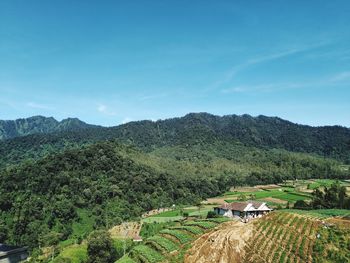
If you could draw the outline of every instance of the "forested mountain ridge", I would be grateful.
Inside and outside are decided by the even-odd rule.
[[[0,140],[8,139],[16,137],[28,135],[33,134],[42,133],[46,134],[47,133],[63,131],[70,131],[96,127],[93,125],[87,124],[83,122],[76,118],[68,118],[61,121],[60,122],[52,117],[34,116],[33,117],[21,119],[13,120],[0,120]]]
[[[230,186],[278,183],[286,179],[317,178],[350,178],[349,172],[338,169],[339,163],[333,160],[280,150],[264,150],[238,145],[227,147],[224,153],[221,145],[212,145],[209,149],[205,146],[197,145],[191,148],[179,146],[173,147],[161,147],[152,152],[147,153],[132,146],[126,146],[114,141],[108,141],[65,151],[61,153],[49,155],[37,161],[28,161],[0,170],[0,242],[22,245],[28,245],[32,249],[50,244],[50,240],[54,237],[59,241],[69,238],[83,239],[88,232],[77,232],[73,226],[81,223],[81,213],[89,216],[94,227],[99,228],[117,224],[124,220],[136,219],[142,212],[163,206],[169,206],[174,203],[179,204],[193,204],[208,197],[217,195],[228,190]]]
[[[349,138],[349,129],[340,127],[325,127],[315,131],[312,127],[296,125],[276,118],[241,116],[236,115],[220,117],[208,114],[189,114],[184,117],[155,122],[149,121],[134,122],[110,128],[99,127],[18,137],[0,142],[0,242],[22,245],[28,245],[32,249],[50,244],[53,236],[57,240],[64,240],[69,237],[81,239],[94,228],[101,228],[139,217],[144,211],[173,204],[193,204],[210,196],[215,196],[225,191],[231,186],[280,183],[288,179],[325,178],[350,178],[350,171],[340,168],[343,161],[343,154],[347,153],[346,143]],[[317,149],[323,149],[314,137],[320,138],[321,142],[331,142],[333,148],[342,149],[339,155],[330,155],[339,159],[337,160],[318,155]],[[84,224],[81,213],[93,221],[89,228],[83,232],[76,231],[74,226]],[[293,151],[284,149],[293,141],[299,145]],[[305,142],[305,149],[297,139],[299,135],[301,141]],[[291,127],[278,131],[274,129],[282,129],[279,125]],[[312,153],[299,153],[303,151]]]
[[[68,130],[44,134],[35,134],[27,136],[14,138],[10,140],[0,141],[0,166],[11,163],[16,163],[27,158],[37,159],[48,153],[105,140],[117,139],[124,143],[132,144],[148,152],[164,147],[183,146],[222,144],[234,145],[236,144],[263,149],[281,149],[294,152],[310,153],[339,160],[350,164],[350,128],[335,126],[314,127],[296,124],[276,117],[268,117],[264,116],[252,117],[248,115],[229,115],[220,117],[206,113],[192,113],[183,117],[156,121],[139,121],[108,128],[102,127]]]
[[[79,221],[78,209],[84,210],[95,220],[94,224],[96,228],[120,223],[121,221],[137,217],[143,212],[162,206],[170,206],[173,202],[182,203],[191,203],[211,195],[215,195],[228,189],[227,181],[223,179],[218,182],[214,177],[205,178],[170,175],[153,166],[151,161],[148,165],[140,159],[148,160],[145,154],[135,149],[112,142],[105,142],[78,149],[68,150],[60,154],[50,155],[36,162],[25,162],[20,165],[0,171],[0,243],[5,242],[13,244],[27,245],[33,248],[46,244],[46,240],[55,235],[61,241],[74,234],[72,224]]]

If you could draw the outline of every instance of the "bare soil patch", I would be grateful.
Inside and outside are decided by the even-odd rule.
[[[142,218],[145,218],[159,214],[163,212],[169,211],[172,209],[168,208],[159,208],[161,209],[157,209],[151,210],[142,214]]]
[[[238,187],[236,188],[232,187],[231,186],[230,191],[235,192],[255,192],[260,190],[258,188],[254,186],[255,187]]]
[[[251,237],[253,229],[253,224],[249,223],[245,224],[238,221],[223,223],[216,229],[208,233],[203,235],[194,242],[192,247],[185,256],[184,263],[231,263],[240,262],[244,256],[244,248],[248,239]]]
[[[109,230],[109,234],[110,233],[112,238],[133,238],[139,236],[139,233],[141,229],[141,224],[137,222],[126,222],[126,223],[119,225],[115,226]]]
[[[333,217],[335,218],[331,218],[327,220],[328,223],[335,224],[339,227],[341,228],[350,229],[350,219],[349,219],[345,217]]]
[[[268,185],[259,185],[255,186],[256,188],[261,189],[270,189],[281,188],[281,186],[274,184],[270,184]]]

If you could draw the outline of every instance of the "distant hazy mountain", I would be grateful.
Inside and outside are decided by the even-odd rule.
[[[197,145],[222,145],[222,152],[226,151],[224,145],[238,144],[264,149],[283,149],[287,151],[309,153],[330,157],[350,163],[350,129],[345,127],[337,126],[314,127],[296,124],[276,117],[269,117],[263,116],[253,117],[249,115],[237,115],[217,116],[206,113],[192,113],[182,117],[156,121],[139,121],[108,128],[88,125],[76,119],[73,126],[71,121],[58,122],[51,118],[42,119],[54,124],[48,125],[50,129],[45,129],[43,124],[39,125],[35,131],[36,124],[32,124],[31,134],[37,132],[42,133],[0,142],[0,162],[20,159],[28,153],[33,157],[39,157],[51,151],[55,152],[69,147],[92,143],[105,140],[117,139],[122,142],[133,144],[146,151],[151,151],[163,147],[181,146],[190,147]],[[47,131],[61,131],[48,134],[41,134]],[[16,136],[15,132],[12,136]]]
[[[56,120],[52,117],[34,116],[32,117],[23,119],[11,120],[0,120],[0,140],[12,138],[22,136],[33,134],[42,133],[47,133],[65,131],[75,131],[88,128],[96,127],[97,126],[87,124],[83,122],[76,118],[69,118],[65,119],[60,122]]]

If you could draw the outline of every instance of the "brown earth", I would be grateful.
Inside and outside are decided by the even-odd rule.
[[[256,185],[255,187],[259,189],[270,189],[281,188],[281,186],[274,184],[271,184],[267,185]]]
[[[133,238],[138,236],[142,226],[143,225],[137,222],[126,222],[120,225],[117,225],[110,229],[109,232],[110,233],[112,238]]]
[[[184,263],[230,263],[241,262],[244,255],[244,249],[246,242],[252,234],[253,228],[253,223],[247,223],[247,224],[237,221],[223,223],[216,229],[202,236],[194,242],[192,247],[185,255]]]
[[[255,192],[260,190],[256,187],[232,187],[231,186],[230,191],[235,192]]]
[[[161,208],[157,209],[151,210],[143,214],[142,213],[142,218],[146,218],[152,216],[168,211],[172,210],[169,208]]]
[[[334,217],[326,220],[328,223],[335,224],[340,228],[350,229],[350,219],[346,217]]]

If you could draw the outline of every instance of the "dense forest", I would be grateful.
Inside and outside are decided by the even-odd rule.
[[[35,116],[26,119],[8,120],[0,120],[0,140],[8,139],[33,134],[42,133],[44,134],[53,132],[66,131],[73,131],[85,129],[90,128],[98,127],[98,126],[87,124],[83,122],[76,118],[69,118],[65,119],[60,122],[56,120],[52,117]]]
[[[239,116],[233,115],[221,117],[208,114],[189,114],[184,117],[154,122],[148,121],[134,122],[112,128],[94,127],[82,125],[70,126],[78,128],[49,131],[39,128],[40,132],[24,136],[20,136],[0,141],[0,242],[29,246],[31,249],[51,244],[53,238],[63,240],[73,235],[72,226],[81,220],[80,214],[89,211],[95,229],[104,228],[128,220],[138,218],[144,212],[154,208],[169,206],[173,204],[193,204],[205,198],[223,193],[233,186],[279,183],[292,179],[323,178],[350,178],[350,171],[343,165],[349,162],[350,150],[350,130],[342,127],[324,127],[316,128],[294,124],[280,119],[261,116],[255,118],[247,115]]]
[[[124,143],[132,144],[146,151],[152,151],[161,147],[182,146],[192,145],[224,143],[228,145],[241,145],[263,149],[282,149],[288,151],[314,154],[325,157],[334,158],[350,165],[350,129],[338,126],[313,127],[304,125],[300,125],[275,117],[268,117],[264,116],[252,117],[248,115],[229,115],[221,117],[205,113],[192,113],[183,117],[156,121],[139,121],[108,128],[88,125],[76,119],[68,119],[60,123],[76,123],[76,125],[64,125],[65,129],[54,129],[49,133],[45,132],[45,126],[31,131],[32,135],[17,137],[11,140],[0,141],[0,166],[11,163],[15,163],[28,158],[40,158],[51,152],[55,152],[84,144],[106,140],[117,139]],[[35,127],[41,127],[40,123],[37,119]]]
[[[26,162],[19,166],[7,169],[0,174],[0,211],[1,241],[17,244],[28,244],[31,248],[40,245],[41,238],[53,231],[58,233],[63,240],[71,234],[71,225],[77,218],[76,208],[90,209],[100,215],[95,224],[97,228],[106,225],[105,216],[115,224],[127,219],[138,217],[142,212],[161,206],[170,206],[173,202],[184,203],[192,203],[199,199],[214,195],[227,190],[227,182],[222,178],[218,181],[213,178],[194,178],[169,176],[169,174],[159,172],[148,166],[138,164],[128,157],[128,151],[135,152],[126,147],[115,143],[100,143],[89,147],[77,150],[69,150],[61,154],[49,156],[37,162]]]

